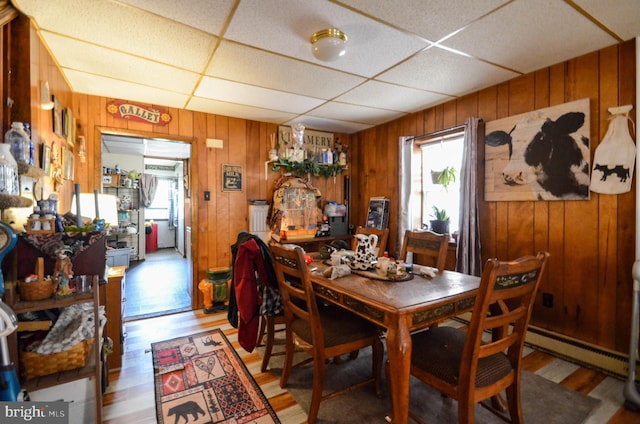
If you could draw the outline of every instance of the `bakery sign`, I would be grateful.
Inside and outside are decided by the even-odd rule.
[[[168,111],[156,109],[151,107],[138,104],[121,101],[113,101],[107,104],[107,112],[117,118],[140,122],[149,123],[163,126],[168,124],[172,118]]]

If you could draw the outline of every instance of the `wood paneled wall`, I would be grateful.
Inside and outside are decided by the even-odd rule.
[[[547,275],[540,289],[533,314],[533,324],[570,337],[622,352],[628,352],[632,286],[631,268],[634,262],[635,218],[635,181],[631,192],[620,195],[603,195],[592,192],[590,201],[480,202],[481,238],[484,260],[493,257],[509,259],[547,249],[551,254]],[[608,129],[608,107],[635,103],[635,44],[632,40],[509,81],[354,135],[353,174],[355,185],[351,213],[356,225],[364,221],[369,197],[384,196],[391,198],[390,236],[389,247],[392,252],[400,249],[396,242],[396,223],[398,215],[397,177],[398,141],[399,136],[419,135],[464,124],[468,117],[473,116],[489,121],[584,98],[590,98],[591,156]],[[553,295],[553,307],[542,307],[542,292]],[[479,164],[482,169],[485,148],[481,145],[479,149]]]
[[[551,254],[548,272],[537,299],[533,317],[534,324],[564,335],[622,352],[628,351],[635,233],[635,181],[632,192],[615,196],[592,193],[590,201],[480,202],[483,257],[513,258],[547,249]],[[269,135],[277,131],[277,125],[169,108],[173,121],[164,127],[115,119],[106,113],[108,98],[72,93],[32,28],[30,46],[31,65],[30,69],[31,123],[39,135],[39,142],[62,143],[51,131],[51,113],[37,108],[39,80],[48,80],[53,94],[60,97],[63,107],[71,106],[78,121],[78,135],[85,135],[87,143],[87,162],[81,164],[76,156],[75,181],[65,181],[61,193],[63,211],[69,208],[73,183],[78,181],[85,192],[100,187],[101,173],[100,133],[109,132],[175,139],[192,143],[192,196],[187,205],[192,211],[191,217],[195,284],[205,276],[206,267],[230,265],[230,247],[240,230],[248,229],[247,210],[248,199],[270,199],[278,173],[265,172]],[[336,134],[350,149],[348,174],[351,178],[350,223],[357,226],[365,224],[369,197],[385,196],[391,199],[389,252],[398,251],[396,228],[398,212],[398,137],[423,134],[463,124],[470,115],[488,121],[588,97],[591,105],[591,156],[607,129],[608,107],[635,103],[635,45],[633,40],[541,70],[353,135]],[[243,165],[245,189],[240,193],[226,193],[221,190],[221,164]],[[333,180],[313,179],[326,200],[344,200],[342,175]],[[206,138],[224,139],[224,149],[208,149],[205,143]],[[550,308],[542,306],[541,293],[552,293],[555,304]],[[195,306],[202,307],[199,290],[195,289]],[[211,201],[203,201],[204,190],[212,191]],[[480,146],[478,154],[482,164],[484,148]]]
[[[191,198],[187,200],[187,214],[192,211],[187,220],[192,225],[192,244],[195,290],[194,302],[195,307],[202,307],[201,293],[197,289],[197,283],[206,276],[206,269],[215,266],[229,266],[231,262],[231,245],[235,243],[238,233],[243,230],[248,231],[248,199],[271,199],[274,183],[281,173],[265,172],[265,164],[269,148],[269,135],[277,132],[277,125],[177,109],[168,109],[173,118],[168,126],[158,126],[115,118],[107,113],[106,106],[113,99],[77,94],[73,95],[73,106],[88,144],[88,162],[78,168],[79,178],[86,179],[86,186],[91,189],[100,187],[101,176],[100,137],[103,132],[180,140],[192,143],[191,178]],[[239,165],[243,167],[243,192],[222,192],[222,164]],[[321,192],[324,200],[343,200],[342,175],[337,177],[335,182],[331,179],[313,178],[312,182]],[[206,148],[206,138],[223,139],[223,149]],[[211,191],[211,201],[204,201],[204,191]],[[338,134],[348,144],[349,135]]]

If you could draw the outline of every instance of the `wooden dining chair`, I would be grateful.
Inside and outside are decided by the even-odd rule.
[[[474,422],[474,407],[477,402],[491,411],[498,413],[488,402],[481,402],[497,395],[506,389],[508,409],[512,423],[523,423],[520,392],[521,370],[521,361],[526,333],[536,293],[547,264],[549,253],[541,252],[534,256],[527,256],[508,262],[502,262],[496,259],[489,260],[484,268],[469,327],[467,331],[447,326],[442,326],[412,335],[411,374],[443,394],[458,401],[458,423],[470,424]],[[492,331],[491,341],[482,341],[483,333]]]
[[[377,327],[368,321],[339,307],[325,307],[318,304],[312,286],[308,269],[304,259],[304,251],[298,246],[290,248],[274,245],[270,245],[277,277],[284,306],[286,327],[286,352],[280,384],[283,389],[287,384],[293,365],[293,359],[296,347],[311,355],[311,359],[314,363],[314,375],[311,402],[308,414],[308,423],[314,423],[317,418],[320,402],[366,385],[373,384],[377,396],[381,398],[381,388],[380,377],[384,350]],[[368,347],[372,347],[372,377],[323,396],[323,390],[327,359]]]
[[[384,230],[372,227],[370,228],[359,226],[355,229],[355,234],[362,234],[369,235],[374,234],[378,236],[377,249],[378,247],[378,256],[382,256],[387,249],[387,245],[389,234],[389,229],[385,228]],[[356,251],[357,243],[357,239],[354,237],[352,240],[352,250]]]
[[[440,234],[430,231],[418,231],[406,230],[403,241],[401,252],[399,259],[406,262],[407,260],[407,253],[413,252],[413,263],[430,266],[437,268],[440,273],[444,271],[446,264],[449,238],[449,234]]]

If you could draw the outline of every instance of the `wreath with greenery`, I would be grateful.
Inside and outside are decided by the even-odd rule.
[[[284,159],[279,159],[278,161],[273,163],[271,170],[273,173],[282,169],[288,172],[290,172],[297,176],[313,175],[315,177],[320,177],[327,178],[338,175],[344,171],[346,167],[338,163],[328,164],[322,164],[309,160],[305,160],[301,162],[295,162]]]

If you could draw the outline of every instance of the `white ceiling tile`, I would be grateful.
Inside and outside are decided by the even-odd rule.
[[[303,1],[273,0],[269,1],[255,0],[245,0],[240,3],[225,37],[246,44],[252,45],[306,61],[327,65],[312,56],[310,38],[314,32],[333,27],[338,28],[348,36],[346,56],[329,64],[339,70],[367,77],[371,77],[425,47],[427,43],[416,37],[378,23],[368,18],[325,0]]]
[[[184,69],[201,72],[206,65],[212,49],[216,42],[217,38],[201,31],[119,3],[110,1],[78,0],[48,2],[24,2],[38,13],[40,29],[56,28],[52,31],[69,37],[83,40],[156,61],[168,63]]]
[[[107,49],[91,44],[84,43],[55,34],[43,31],[42,34],[45,41],[51,49],[58,52],[57,59],[60,66],[66,68],[115,79],[190,95],[199,78],[198,74]]]
[[[125,3],[201,30],[216,35],[220,34],[235,2],[234,0],[118,0],[122,3]]]
[[[293,113],[302,113],[319,105],[323,102],[322,100],[274,90],[262,88],[234,82],[208,77],[204,77],[194,94],[199,97],[208,98],[233,103],[244,104],[261,108],[268,108]]]
[[[591,15],[595,17],[623,40],[628,40],[640,35],[640,1],[636,0],[616,0],[614,4],[606,1],[598,0],[575,0],[573,1]]]
[[[163,105],[168,107],[183,108],[188,99],[187,95],[167,91],[152,87],[147,87],[140,85],[93,75],[73,70],[68,69],[64,70],[73,91],[79,93],[85,93],[100,96],[142,102],[157,105]]]
[[[375,125],[384,122],[406,115],[406,113],[373,108],[337,102],[332,102],[323,105],[306,114],[313,116],[325,118],[335,119]]]
[[[514,77],[518,74],[463,56],[438,48],[432,48],[393,69],[379,76],[379,80],[453,96],[459,95],[484,88]]]
[[[511,69],[526,73],[539,69],[615,44],[616,40],[580,14],[566,3],[553,0],[527,0],[513,2],[448,39],[443,44],[476,57],[506,66]]]
[[[386,22],[434,42],[448,35],[509,1],[509,0],[457,1],[445,0],[403,0],[401,6],[395,1],[346,0],[340,2]]]
[[[307,128],[322,131],[351,134],[373,127],[373,125],[336,120],[334,120],[318,117],[306,115],[283,123],[286,125],[292,125],[298,122],[303,122]]]
[[[235,43],[224,41],[217,50],[206,74],[215,77],[243,82],[255,85],[318,98],[329,99],[334,97],[365,81],[364,78],[338,71],[274,54]]]
[[[438,104],[452,98],[452,97],[417,89],[409,88],[377,81],[370,81],[357,87],[345,94],[334,99],[339,102],[348,103],[390,110],[406,112],[412,112],[423,109],[430,105]]]
[[[228,103],[220,101],[198,97],[193,97],[189,102],[185,109],[196,111],[246,119],[264,122],[277,123],[282,123],[296,117],[298,115],[277,110],[272,110],[238,104]]]

